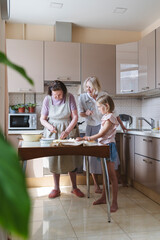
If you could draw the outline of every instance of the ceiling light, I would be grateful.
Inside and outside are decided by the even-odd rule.
[[[113,13],[122,14],[124,14],[127,10],[127,8],[124,8],[118,7],[114,9]]]
[[[51,2],[50,5],[51,8],[62,8],[63,7],[63,3],[53,2]]]

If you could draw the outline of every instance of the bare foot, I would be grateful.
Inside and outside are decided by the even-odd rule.
[[[106,204],[106,199],[103,197],[100,198],[96,201],[93,202],[93,205]]]
[[[116,212],[118,209],[118,205],[116,204],[112,204],[111,208],[110,209],[111,212]]]
[[[95,193],[101,194],[102,193],[102,189],[98,188],[96,190],[95,188]]]

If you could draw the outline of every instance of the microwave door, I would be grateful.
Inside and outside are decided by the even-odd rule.
[[[10,116],[10,127],[15,129],[18,128],[16,129],[24,128],[22,129],[29,128],[29,116],[20,115],[22,116],[17,116],[13,115],[15,116]]]

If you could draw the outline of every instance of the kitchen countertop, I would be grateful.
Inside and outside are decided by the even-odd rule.
[[[9,130],[8,133],[9,135],[12,134],[10,135],[14,134],[12,135],[19,134],[39,134],[43,132],[43,130]]]
[[[125,134],[123,133],[128,134],[139,135],[149,137],[153,137],[160,138],[160,130],[159,132],[155,131],[152,130],[152,132],[150,129],[146,130],[147,129],[144,130],[132,129],[128,130],[130,131],[124,132],[121,130],[117,130],[117,133],[121,133]]]
[[[160,138],[160,130],[159,132],[148,130],[150,129],[146,130],[141,130],[131,129],[127,132],[123,132],[122,130],[117,130],[117,133],[123,133],[128,134],[139,135],[143,136],[152,137]],[[11,133],[11,135],[14,134],[12,135],[19,134],[26,134],[24,133],[28,134],[30,133],[33,134],[39,134],[43,132],[43,130],[9,130],[8,132],[9,136]]]

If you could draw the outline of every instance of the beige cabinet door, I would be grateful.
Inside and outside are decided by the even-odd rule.
[[[160,27],[156,29],[156,88],[160,88]]]
[[[156,184],[157,186],[156,175],[156,161],[152,159],[148,158],[147,157],[135,154],[135,181],[136,181],[145,186],[151,189],[155,189]]]
[[[136,42],[131,42],[133,43],[120,44],[116,45],[116,93],[119,94],[125,94],[138,92],[138,43]]]
[[[44,92],[43,71],[43,42],[41,41],[21,40],[11,39],[7,39],[6,42],[6,49],[7,57],[16,64],[17,64],[23,67],[26,71],[28,75],[32,78],[34,82],[34,86],[30,85],[20,74],[11,69],[12,68],[7,67],[8,87],[8,92],[37,92],[42,93]]]
[[[154,31],[145,36],[144,38],[139,41],[139,82],[138,80],[139,88],[139,92],[147,91],[148,90],[155,89],[155,29]]]
[[[102,90],[107,92],[113,96],[116,92],[116,49],[115,45],[99,44],[81,44],[81,62],[82,84],[86,78],[90,76],[97,76],[102,86]]]
[[[45,42],[44,45],[44,77],[45,81],[61,80],[62,81],[73,81],[80,82],[80,44],[78,43],[64,42]]]

